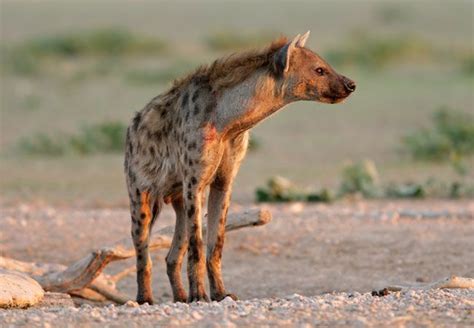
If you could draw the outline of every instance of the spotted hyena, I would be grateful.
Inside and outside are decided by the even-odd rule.
[[[165,204],[171,203],[176,213],[176,226],[170,250],[166,258],[167,270],[175,302],[209,301],[205,288],[204,276],[207,270],[210,289],[210,299],[219,301],[227,296],[236,297],[225,289],[221,272],[221,261],[225,235],[225,225],[230,199],[233,180],[246,153],[249,129],[289,103],[302,100],[337,103],[349,96],[355,89],[355,82],[339,74],[317,54],[304,46],[310,32],[290,40],[283,38],[276,40],[263,50],[239,53],[215,61],[210,65],[201,67],[191,74],[174,82],[172,88],[154,98],[140,111],[136,113],[127,131],[125,162],[125,170],[130,202],[132,225],[132,235],[136,252],[137,280],[138,286],[137,299],[138,303],[153,302],[151,286],[151,263],[148,246],[152,226]],[[208,213],[207,254],[204,257],[202,230],[202,204],[205,188],[209,186]],[[188,251],[187,271],[189,283],[189,297],[184,289],[180,274],[182,261]]]

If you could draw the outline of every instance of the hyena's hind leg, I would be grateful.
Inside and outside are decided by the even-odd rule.
[[[172,205],[176,214],[176,219],[175,230],[171,246],[167,256],[166,255],[167,272],[172,289],[174,302],[187,302],[187,297],[186,292],[183,286],[181,275],[182,262],[188,246],[188,242],[186,220],[186,215],[182,195],[172,201]]]
[[[132,236],[136,253],[137,285],[138,283],[137,298],[137,302],[140,304],[146,303],[153,304],[153,298],[151,286],[152,264],[148,247],[152,226],[158,215],[161,208],[161,203],[155,199],[151,199],[149,191],[140,191],[136,188],[136,193],[131,202],[132,230]]]

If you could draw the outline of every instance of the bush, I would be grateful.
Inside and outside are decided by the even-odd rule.
[[[24,138],[20,140],[19,144],[19,148],[21,152],[27,154],[34,155],[59,156],[65,154],[67,148],[61,137],[54,138],[48,135],[44,134],[38,134],[31,138]]]
[[[124,150],[125,140],[126,126],[120,122],[108,122],[84,127],[79,135],[70,137],[69,144],[72,151],[81,154],[88,154],[102,152],[121,152]]]
[[[74,154],[84,155],[96,153],[114,153],[124,151],[126,127],[122,122],[106,122],[93,125],[85,126],[79,134],[70,136],[64,135],[57,135],[53,137],[49,135],[42,134],[38,134],[30,138],[25,138],[19,141],[19,148],[22,153],[34,155],[59,156],[64,155],[69,153]]]
[[[116,56],[128,54],[154,54],[163,52],[166,47],[164,42],[159,40],[149,38],[139,37],[121,29],[116,29],[111,28],[81,33],[60,35],[39,38],[28,41],[14,49],[13,55],[26,54],[31,55],[37,58],[52,56],[57,57],[73,57],[89,55],[95,55]]]
[[[365,197],[375,197],[381,195],[378,186],[378,173],[375,164],[369,160],[364,161],[348,165],[343,169],[342,176],[342,180],[339,189],[339,195],[356,194],[360,194]]]
[[[247,48],[260,47],[264,44],[268,43],[275,38],[275,33],[266,32],[262,32],[250,35],[249,34],[245,35],[241,33],[228,31],[224,31],[213,34],[207,37],[205,41],[209,49],[215,51],[222,51],[237,50]]]
[[[266,186],[261,188],[257,188],[256,193],[256,202],[288,202],[295,201],[318,202],[329,202],[333,199],[328,189],[323,189],[319,192],[307,192],[300,189],[287,179],[279,176],[272,178],[268,181]]]
[[[464,157],[474,154],[474,117],[468,114],[444,107],[435,112],[433,116],[433,126],[413,133],[404,137],[402,140],[404,147],[413,158],[418,160],[435,161],[439,162],[451,160],[453,162],[458,162]]]
[[[338,66],[346,65],[363,67],[369,69],[380,69],[385,67],[390,64],[401,61],[408,58],[419,57],[431,57],[435,55],[432,49],[425,43],[416,38],[404,35],[392,37],[379,38],[374,36],[370,36],[364,33],[360,33],[353,36],[352,40],[346,43],[349,45],[345,48],[331,50],[326,52],[325,57],[331,64]]]

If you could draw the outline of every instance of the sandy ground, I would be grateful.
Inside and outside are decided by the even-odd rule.
[[[187,313],[191,321],[182,323],[199,323],[207,325],[222,319],[224,323],[258,323],[267,318],[269,324],[291,325],[291,318],[299,318],[297,323],[322,324],[375,324],[385,321],[397,324],[396,318],[406,316],[408,311],[411,319],[405,321],[415,324],[435,323],[465,325],[474,324],[474,291],[436,291],[425,293],[398,293],[380,298],[372,297],[369,292],[391,284],[429,282],[451,275],[474,277],[474,201],[392,201],[360,202],[341,202],[331,205],[306,205],[300,204],[267,206],[273,213],[273,221],[265,226],[228,233],[224,254],[223,272],[228,290],[237,294],[244,301],[225,305],[201,305],[177,307],[169,303],[143,309],[150,321],[143,318],[134,320],[133,313],[139,314],[142,308],[121,307],[72,309],[70,315],[80,316],[69,323],[108,323],[112,325],[121,325],[113,319],[123,315],[124,321],[140,325],[152,324],[154,316],[160,324],[179,324],[179,313]],[[111,243],[129,235],[129,217],[126,209],[82,209],[38,207],[25,204],[2,209],[0,219],[0,254],[27,261],[45,261],[69,264],[94,248]],[[171,294],[165,272],[164,259],[166,252],[160,250],[154,254],[153,288],[156,303],[170,302]],[[54,318],[69,315],[48,308],[24,311],[0,311],[0,319],[12,325],[25,323],[29,313],[41,317],[40,313],[55,313]],[[133,275],[120,281],[119,289],[133,298],[136,286]],[[173,223],[173,214],[169,208],[160,217],[157,228]],[[132,260],[110,265],[108,272],[113,273],[133,264]],[[254,321],[250,320],[254,313],[242,317],[238,312],[253,313],[252,306],[259,310]],[[279,307],[287,308],[290,317],[278,316]],[[388,311],[389,317],[370,315],[378,311]],[[98,320],[83,314],[98,311]],[[316,310],[323,310],[335,316],[325,316]],[[241,206],[233,205],[234,211]],[[108,311],[116,315],[107,316]]]

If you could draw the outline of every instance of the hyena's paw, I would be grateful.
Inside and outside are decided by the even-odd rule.
[[[215,301],[219,302],[223,300],[227,297],[230,297],[232,300],[237,301],[238,299],[238,298],[235,294],[231,293],[223,293],[225,294],[221,294],[212,296],[212,300]]]
[[[154,303],[153,298],[150,296],[146,297],[141,295],[138,295],[137,298],[137,303],[141,305],[147,303],[150,305],[153,305]]]
[[[197,302],[201,301],[202,302],[210,302],[210,300],[206,293],[198,293],[194,295],[192,294],[190,294],[188,298],[188,303]]]
[[[173,302],[176,302],[187,303],[188,299],[186,295],[186,293],[182,293],[184,294],[180,294],[175,296],[174,295]]]

